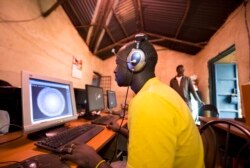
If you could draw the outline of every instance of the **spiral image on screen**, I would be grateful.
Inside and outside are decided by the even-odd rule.
[[[51,117],[59,115],[63,113],[65,106],[65,100],[63,94],[58,90],[53,88],[45,87],[47,88],[43,88],[38,94],[37,100],[37,104],[41,112],[45,115]]]

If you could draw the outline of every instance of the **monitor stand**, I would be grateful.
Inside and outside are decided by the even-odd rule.
[[[104,113],[111,114],[112,111],[110,109],[106,108],[105,109],[101,111]]]
[[[95,119],[99,117],[100,117],[100,115],[94,114],[93,115],[90,111],[90,113],[86,113],[83,115],[81,117],[87,120],[91,120],[90,121]]]
[[[119,115],[118,112],[117,110],[117,112],[113,110],[115,109],[112,108],[106,108],[104,111],[105,113],[110,114]]]

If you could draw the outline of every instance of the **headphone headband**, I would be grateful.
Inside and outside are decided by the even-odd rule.
[[[148,40],[148,36],[147,38],[146,34],[142,33],[138,33],[140,34],[136,34],[135,37],[135,41],[137,42],[141,42],[145,40]]]

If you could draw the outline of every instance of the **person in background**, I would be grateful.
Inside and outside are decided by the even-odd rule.
[[[192,114],[193,118],[197,124],[198,122],[199,124],[199,111],[200,107],[204,104],[199,103],[194,97],[191,93],[191,98],[192,110]],[[195,91],[200,98],[200,94],[198,88],[198,80],[196,75],[191,75],[190,77],[192,81],[194,88]]]
[[[128,108],[128,129],[122,128],[116,123],[110,123],[107,127],[112,130],[125,135],[128,137],[128,158],[124,165],[118,167],[137,168],[189,168],[200,168],[204,167],[203,158],[204,157],[202,140],[198,130],[193,121],[191,114],[187,105],[183,100],[173,89],[162,82],[155,76],[155,68],[158,58],[157,53],[153,46],[147,39],[146,34],[137,34],[134,41],[126,44],[118,51],[116,59],[115,77],[117,84],[121,87],[131,87],[132,91],[137,95],[130,101]],[[82,167],[89,168],[104,168],[117,167],[118,164],[113,163],[109,164],[99,155],[96,152],[93,148],[86,145],[73,144],[68,146],[69,150],[66,147],[65,151],[71,151],[61,156],[64,159],[72,161]]]
[[[182,98],[187,104],[191,112],[192,112],[191,93],[195,99],[196,100],[202,105],[206,104],[201,100],[199,96],[195,90],[193,83],[193,82],[190,77],[184,75],[185,70],[183,65],[178,65],[176,68],[177,75],[170,80],[170,87],[172,87]]]

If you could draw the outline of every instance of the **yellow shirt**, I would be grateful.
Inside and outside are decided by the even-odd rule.
[[[177,168],[199,168],[203,167],[203,147],[201,137],[188,108],[186,104],[178,94],[172,89],[155,78],[148,81],[130,103],[128,115],[129,140],[128,149],[128,157],[127,168]]]

